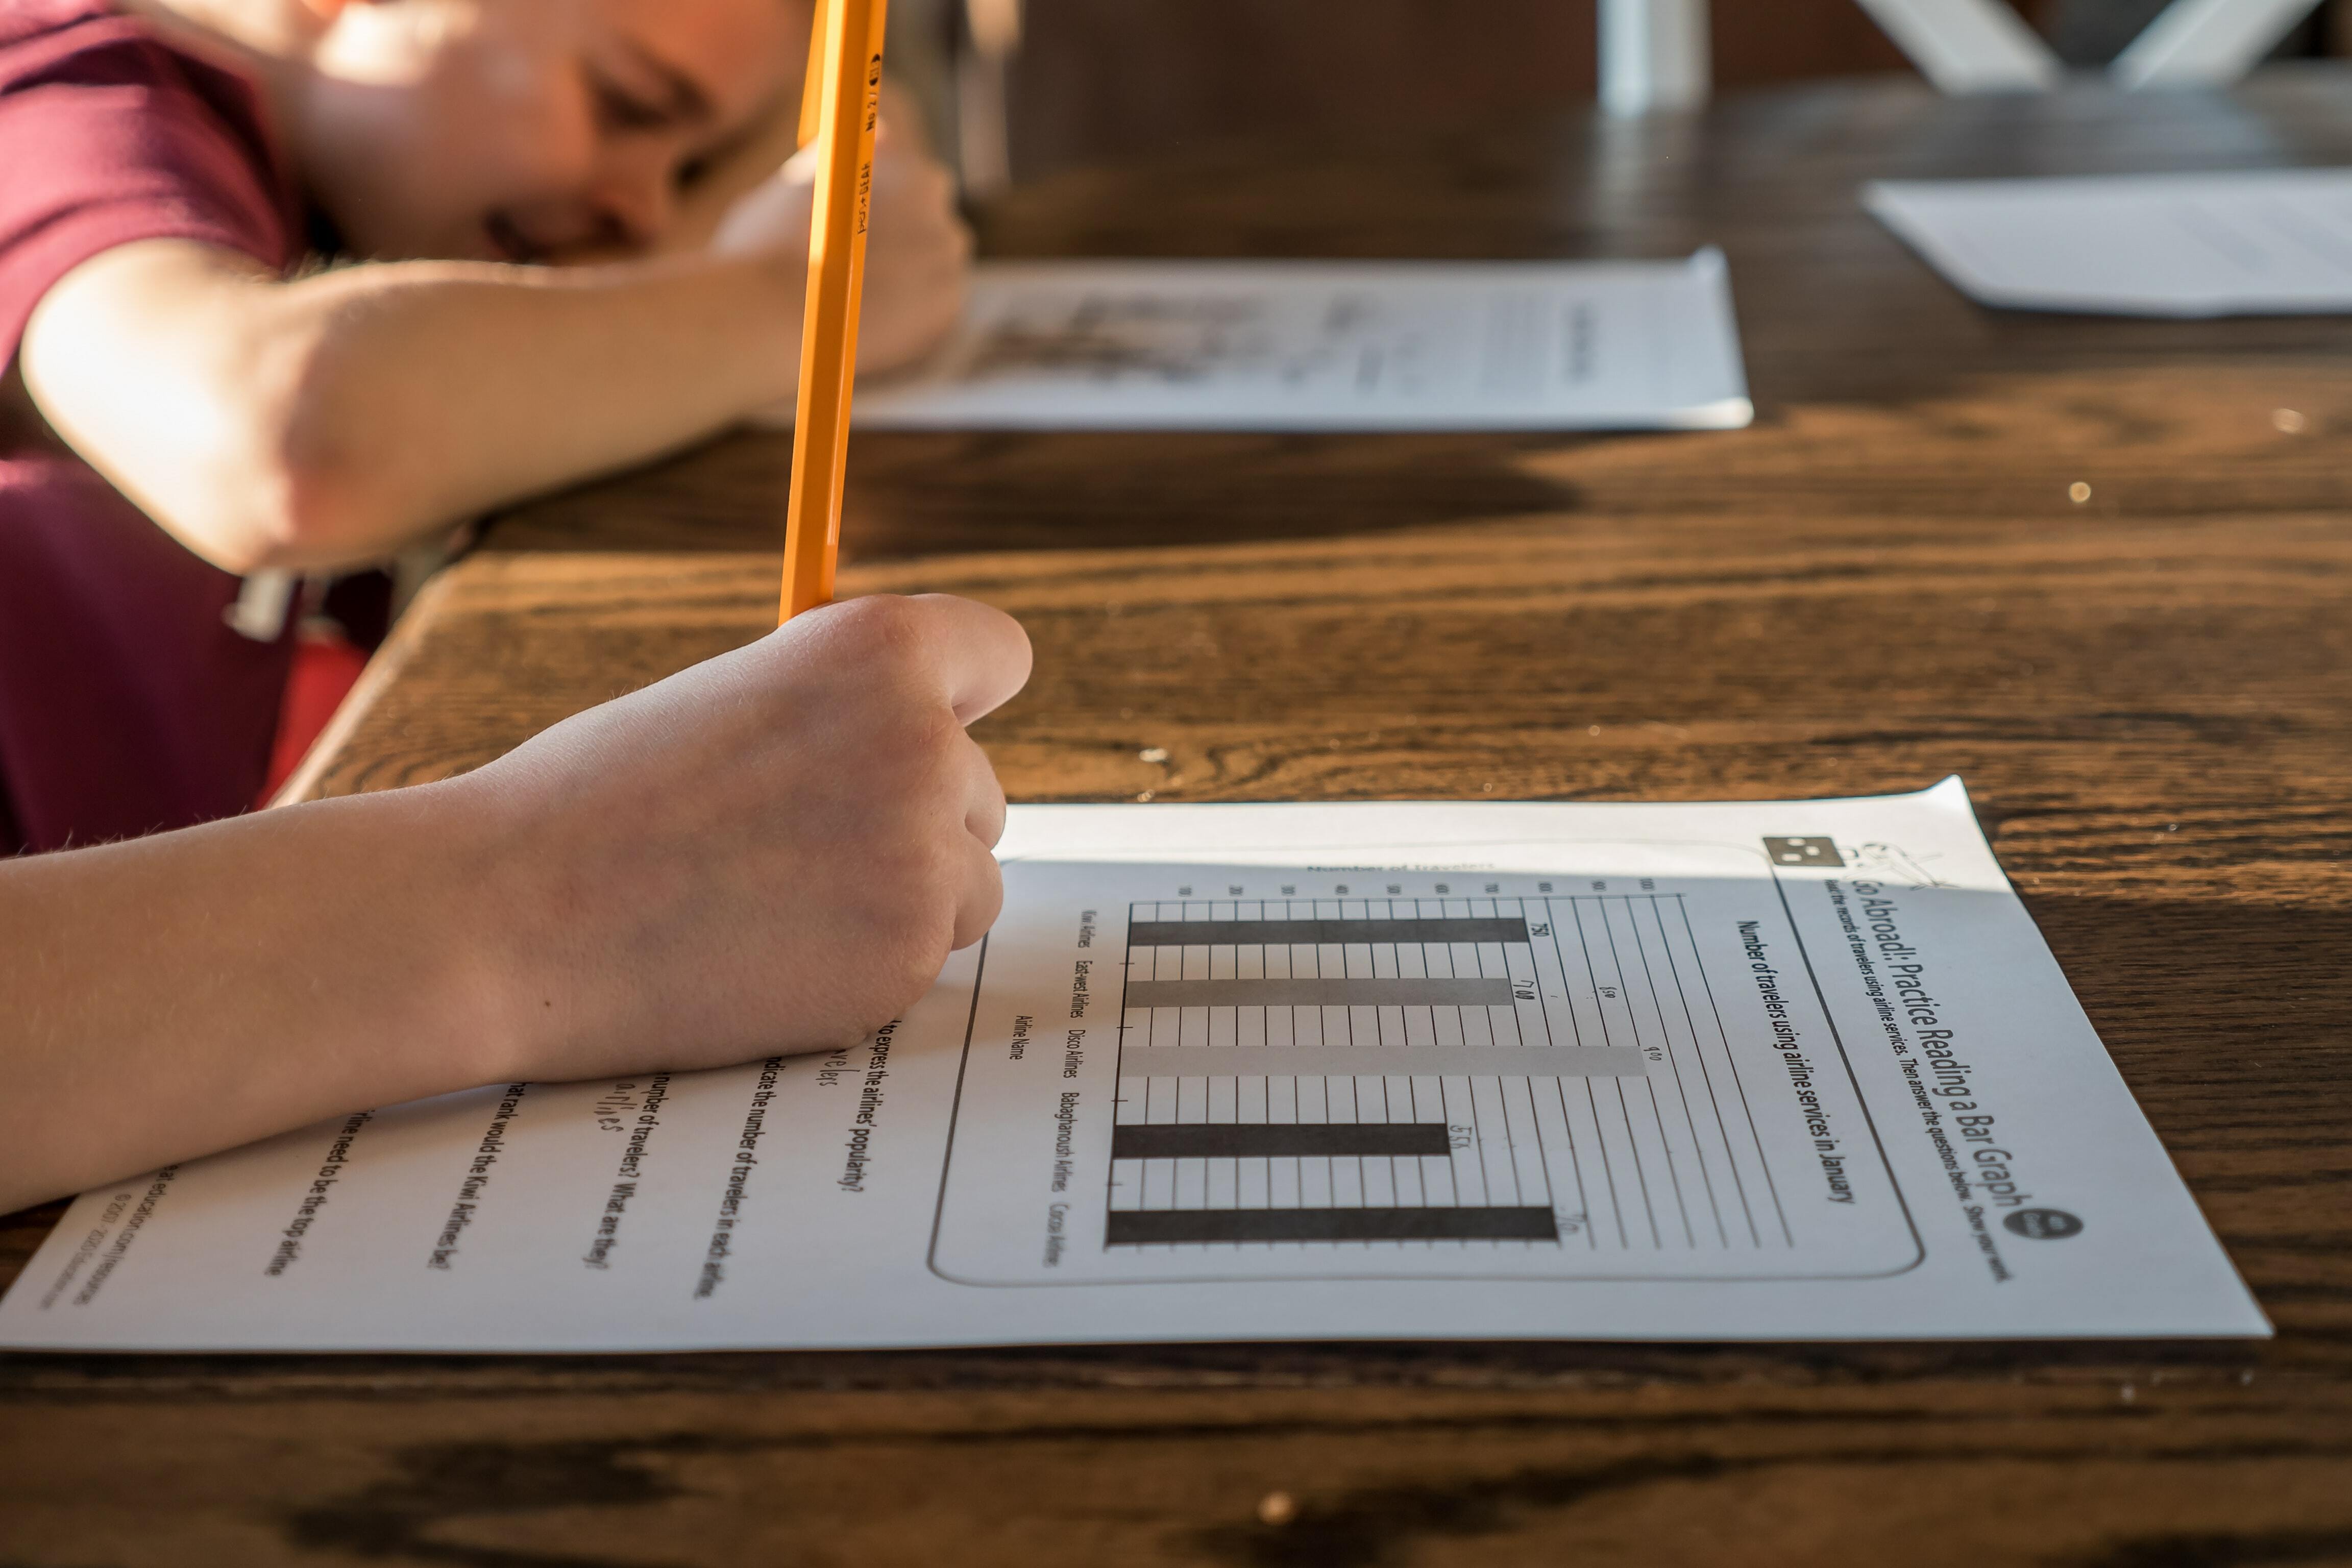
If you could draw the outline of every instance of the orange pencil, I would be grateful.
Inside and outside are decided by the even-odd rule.
[[[838,539],[881,78],[885,0],[819,0],[822,73],[816,110],[819,172],[815,188],[780,618],[785,619],[832,599]],[[809,124],[804,99],[802,125]]]
[[[827,49],[827,5],[824,0],[817,0],[813,8],[813,28],[805,68],[803,88],[799,108],[797,146],[805,147],[816,139],[821,123],[821,110]]]

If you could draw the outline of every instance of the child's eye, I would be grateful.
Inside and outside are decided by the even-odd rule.
[[[646,101],[610,80],[599,78],[592,79],[592,89],[598,119],[607,127],[619,130],[636,131],[660,129],[670,123],[671,114],[666,106]]]

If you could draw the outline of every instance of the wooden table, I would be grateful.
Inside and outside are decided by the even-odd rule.
[[[982,731],[1015,798],[1767,797],[1892,791],[1965,773],[2011,870],[2139,1099],[2281,1332],[2269,1344],[1422,1345],[576,1358],[12,1357],[0,1362],[0,1562],[14,1567],[409,1563],[486,1568],[892,1563],[1404,1568],[1476,1563],[2051,1564],[2079,1568],[2352,1563],[2352,319],[2178,324],[1990,314],[1961,301],[1855,208],[1863,176],[2352,162],[2352,77],[2298,70],[2234,95],[1940,101],[1905,83],[1838,86],[1722,105],[1701,121],[1610,126],[1577,115],[1419,146],[1241,151],[1017,191],[984,217],[985,244],[1000,254],[1670,255],[1710,240],[1727,247],[1760,417],[1748,432],[1664,437],[893,436],[858,442],[846,590],[956,589],[1018,613],[1040,650],[1031,692]],[[431,589],[381,657],[303,785],[326,795],[454,773],[571,711],[760,634],[771,611],[784,442],[750,436],[520,511]],[[1287,1523],[1258,1518],[1270,1492],[1296,1500]],[[9,1232],[21,1256],[52,1209]]]

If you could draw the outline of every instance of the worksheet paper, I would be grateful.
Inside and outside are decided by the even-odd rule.
[[[2339,312],[2352,310],[2352,170],[2316,169],[2212,174],[1962,181],[1876,182],[1864,188],[1864,204],[1956,286],[1981,303],[2020,309],[2174,317]]]
[[[1723,256],[1712,247],[1680,261],[1496,263],[1070,261],[982,263],[961,322],[929,364],[908,374],[861,383],[853,407],[859,429],[1164,429],[1292,431],[1740,427],[1752,420]],[[771,418],[789,425],[793,409],[784,405]]]
[[[1015,806],[1006,836],[1004,914],[900,1021],[854,1047],[713,1071],[494,1087],[360,1114],[91,1192],[76,1204],[0,1307],[0,1342],[29,1347],[572,1351],[1347,1338],[1808,1339],[2266,1334],[2267,1330],[2001,874],[1955,780],[1912,796],[1803,803]]]

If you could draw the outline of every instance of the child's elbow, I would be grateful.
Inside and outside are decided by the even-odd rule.
[[[387,472],[379,450],[346,429],[322,398],[314,402],[290,388],[291,395],[239,410],[214,469],[173,529],[215,565],[240,575],[269,570],[314,570],[360,564],[381,558],[419,528],[402,514],[400,476]]]
[[[404,456],[388,439],[368,374],[337,349],[331,319],[299,306],[283,288],[204,247],[156,240],[110,250],[52,288],[26,328],[19,353],[26,392],[48,425],[161,526],[209,563],[238,575],[268,569],[314,569],[377,559],[402,543],[404,496],[415,494],[418,472],[384,472]]]
[[[342,464],[289,453],[262,453],[224,467],[225,470],[178,505],[160,508],[157,520],[197,554],[222,570],[241,576],[273,570],[309,570],[353,563],[377,553],[356,549],[351,542],[375,531],[362,489]]]
[[[384,504],[385,486],[362,464],[335,452],[289,450],[278,456],[264,489],[265,501],[254,521],[251,547],[257,560],[252,570],[299,570],[360,565],[381,558],[387,551],[387,537],[404,531]]]

